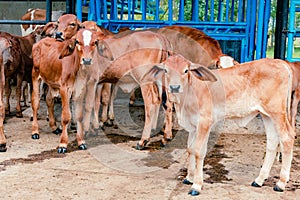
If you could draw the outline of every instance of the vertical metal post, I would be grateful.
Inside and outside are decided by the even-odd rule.
[[[210,21],[213,22],[214,20],[214,0],[211,0],[210,14]]]
[[[161,20],[159,18],[159,12],[160,4],[160,0],[156,0],[156,4],[155,15],[155,20],[157,21]]]
[[[147,4],[147,0],[144,1],[145,0],[140,1],[141,5],[142,15],[142,20],[145,21],[146,19],[146,15],[147,9],[146,8]]]
[[[168,20],[169,22],[173,21],[173,4],[172,0],[169,0],[168,3],[168,10],[169,8],[168,16]]]
[[[205,3],[205,12],[204,21],[208,21],[208,7],[209,9],[208,4],[209,4],[208,1],[210,0],[206,0]],[[194,5],[193,4],[193,6],[194,6]]]
[[[226,0],[226,13],[225,22],[228,22],[229,20],[229,0]]]
[[[249,61],[254,59],[255,40],[256,20],[257,1],[257,0],[248,0],[247,9],[247,29],[249,30],[250,36],[248,41],[249,47],[248,46],[249,52],[249,53],[247,52],[249,56],[245,61]]]
[[[95,12],[96,22],[98,25],[101,25],[101,14],[103,9],[102,8],[100,0],[96,0],[95,3],[95,10],[96,8]]]
[[[49,22],[53,19],[51,19],[52,7],[52,0],[47,0],[46,3],[46,21]]]
[[[106,20],[107,20],[107,1],[105,0],[103,0],[102,4],[103,3],[102,5],[103,7],[103,19]]]
[[[118,18],[118,11],[117,4],[117,0],[111,0],[110,16],[110,19],[113,20],[117,20]]]
[[[231,21],[234,21],[234,15],[235,11],[234,13],[235,9],[235,0],[231,0]]]
[[[131,16],[132,9],[131,11],[132,7],[132,0],[128,0],[127,3],[127,8],[128,20],[131,20],[132,18],[132,14]]]
[[[241,22],[242,21],[242,17],[244,13],[243,12],[243,8],[242,10],[243,6],[243,2],[244,4],[243,0],[239,0],[238,7],[238,20],[236,21]]]
[[[179,21],[184,21],[184,0],[180,0],[179,3],[179,16],[178,17]]]
[[[219,0],[218,5],[218,22],[221,22],[223,19],[223,0]]]
[[[259,0],[258,16],[257,31],[256,49],[256,59],[258,59],[262,58],[261,53],[262,45],[263,31],[264,17],[264,0]]]
[[[199,14],[199,0],[192,0],[192,21],[196,22],[199,21],[199,16],[198,18]]]
[[[276,22],[275,35],[274,57],[275,58],[285,59],[286,43],[286,33],[284,33],[284,29],[285,31],[287,27],[288,13],[289,0],[277,0]]]
[[[286,59],[289,61],[291,61],[293,56],[294,43],[295,25],[296,7],[294,2],[292,0],[290,7],[290,17],[289,21],[288,30],[289,31],[287,35],[288,37],[288,46]]]
[[[268,26],[270,17],[271,9],[271,0],[266,0],[265,6],[264,17],[263,32],[262,49],[262,58],[265,58],[266,57],[266,53],[268,44]]]
[[[76,9],[76,13],[77,17],[81,22],[82,20],[82,0],[76,0],[76,5],[77,5]]]

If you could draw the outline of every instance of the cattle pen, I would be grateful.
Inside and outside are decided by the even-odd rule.
[[[295,132],[298,136],[294,142],[294,149],[289,181],[284,192],[276,192],[272,189],[279,178],[281,163],[279,156],[275,160],[269,176],[261,187],[252,187],[251,184],[259,172],[265,156],[267,139],[261,116],[257,116],[244,127],[240,127],[231,119],[220,122],[211,131],[208,142],[208,150],[203,166],[203,189],[198,197],[188,195],[190,185],[182,184],[187,172],[187,150],[188,132],[183,129],[173,129],[173,139],[166,144],[162,145],[164,125],[164,108],[160,105],[157,128],[151,132],[151,139],[143,150],[137,150],[136,144],[140,141],[145,122],[144,102],[138,89],[135,93],[137,96],[133,105],[128,104],[131,95],[119,89],[114,102],[115,117],[113,126],[106,126],[85,134],[87,150],[79,150],[76,138],[76,130],[69,127],[69,143],[67,152],[58,154],[59,136],[52,133],[47,116],[47,102],[41,99],[39,108],[38,121],[40,128],[40,139],[32,140],[31,106],[22,106],[23,118],[17,118],[15,109],[5,118],[4,131],[7,141],[7,151],[0,154],[1,199],[97,199],[101,200],[118,199],[166,199],[170,200],[189,199],[279,199],[295,200],[300,196],[300,117],[296,116]],[[15,32],[10,26],[19,28],[19,24],[45,24],[53,20],[51,14],[55,10],[62,10],[66,13],[73,14],[81,21],[92,21],[115,34],[125,29],[136,30],[152,28],[161,28],[175,25],[192,27],[202,31],[210,37],[218,41],[223,52],[241,63],[249,62],[267,57],[267,50],[269,35],[269,19],[272,11],[271,0],[101,0],[48,0],[44,1],[0,1],[0,9],[7,9],[6,13],[11,12],[13,5],[19,5],[14,9],[21,8],[20,15],[36,5],[46,10],[46,20],[32,21],[22,21],[18,18],[3,16],[0,20],[1,32]],[[299,36],[296,15],[300,12],[300,0],[276,0],[277,9],[274,57],[290,61],[298,61],[295,53],[296,41]],[[54,113],[56,121],[60,121],[62,108],[60,101],[56,99]],[[13,85],[11,105],[13,109],[17,103],[14,85]]]

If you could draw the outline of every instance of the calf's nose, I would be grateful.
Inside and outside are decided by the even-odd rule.
[[[170,85],[170,92],[173,93],[179,93],[180,85]]]
[[[82,61],[83,59],[83,64],[86,65],[91,65],[92,59],[90,58],[83,58]]]
[[[62,36],[62,32],[56,32],[55,34],[55,38],[58,39],[63,39]]]

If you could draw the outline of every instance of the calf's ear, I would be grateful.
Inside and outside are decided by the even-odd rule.
[[[214,75],[212,71],[205,67],[201,66],[198,67],[190,70],[193,75],[197,78],[203,81],[209,81],[213,82],[217,81],[217,79],[215,75]]]
[[[55,31],[57,28],[57,22],[49,22],[45,25],[44,25],[40,34],[43,37],[47,37],[45,36],[51,37],[53,36]]]
[[[85,28],[84,24],[79,20],[77,18],[77,26],[78,24],[77,30],[84,28]]]
[[[100,39],[97,43],[97,48],[99,55],[100,55],[110,60],[111,61],[115,60],[114,59],[113,55],[109,47],[105,41],[101,40]]]
[[[76,39],[74,38],[71,39],[64,42],[65,43],[62,50],[61,51],[59,58],[60,59],[61,59],[72,54],[74,52],[76,44]]]
[[[165,70],[163,67],[163,65],[154,65],[148,72],[147,71],[143,77],[142,76],[141,82],[145,83],[149,82],[153,82],[161,78],[162,78],[163,74],[164,74]]]

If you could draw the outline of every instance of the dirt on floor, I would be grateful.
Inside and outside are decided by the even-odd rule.
[[[182,184],[182,180],[186,174],[186,152],[187,134],[184,130],[174,131],[175,135],[174,139],[163,148],[160,143],[162,136],[159,131],[162,125],[162,113],[161,111],[158,129],[154,131],[150,142],[145,150],[139,151],[134,148],[141,135],[144,116],[142,104],[137,103],[134,107],[127,107],[128,101],[117,100],[115,110],[116,115],[115,126],[107,127],[96,134],[88,134],[86,140],[89,149],[85,151],[78,150],[75,138],[75,131],[70,130],[69,137],[70,143],[66,154],[58,154],[56,149],[59,143],[59,136],[52,134],[45,116],[45,102],[41,101],[40,118],[39,122],[40,128],[40,140],[31,140],[30,108],[23,112],[25,118],[16,118],[13,114],[6,119],[5,132],[7,139],[7,152],[0,154],[0,175],[1,183],[0,188],[1,192],[0,199],[102,199],[106,200],[113,199],[181,199],[235,199],[239,200],[258,199],[299,199],[300,195],[300,137],[295,141],[293,161],[291,171],[291,176],[286,191],[279,193],[273,191],[273,187],[278,179],[281,163],[276,160],[269,177],[262,188],[256,188],[249,186],[258,174],[263,161],[266,143],[263,126],[260,118],[256,118],[245,128],[239,128],[229,121],[212,132],[209,144],[209,152],[205,160],[204,173],[204,184],[203,189],[198,197],[192,197],[187,194],[191,186]],[[56,113],[59,119],[59,105]]]

